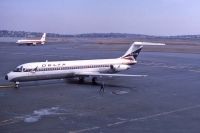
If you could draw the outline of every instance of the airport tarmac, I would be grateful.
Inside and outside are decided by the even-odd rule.
[[[19,46],[14,43],[0,43],[0,66],[1,64],[0,74],[0,133],[6,133],[10,132],[15,133],[42,133],[46,132],[51,133],[64,133],[68,132],[73,133],[97,132],[108,133],[134,132],[141,133],[145,132],[158,133],[199,133],[200,129],[200,79],[200,55],[196,54],[149,52],[141,52],[138,58],[138,63],[128,70],[122,73],[137,74],[147,74],[148,76],[144,78],[107,78],[103,79],[105,83],[105,93],[99,92],[100,86],[91,84],[91,79],[87,78],[85,83],[81,84],[75,79],[67,80],[62,79],[58,80],[38,81],[21,83],[21,87],[18,89],[7,87],[9,83],[3,78],[7,73],[18,65],[29,62],[50,60],[48,61],[65,60],[107,58],[113,58],[121,56],[130,46],[123,44],[124,45],[82,44],[53,44],[41,46]]]

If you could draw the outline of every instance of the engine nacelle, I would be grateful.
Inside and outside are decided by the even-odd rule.
[[[112,72],[116,72],[126,70],[130,68],[130,66],[128,65],[110,65],[110,69]]]

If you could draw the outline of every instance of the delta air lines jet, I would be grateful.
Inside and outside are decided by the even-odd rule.
[[[36,40],[32,40],[28,39],[24,40],[19,40],[15,43],[18,43],[20,45],[24,44],[29,45],[34,45],[41,44],[45,44],[46,40],[46,33],[43,33],[42,37],[40,38],[42,39]]]
[[[116,74],[116,73],[129,69],[133,65],[137,63],[137,58],[140,52],[143,47],[143,45],[166,45],[164,44],[159,43],[139,42],[134,42],[127,51],[124,55],[118,58],[110,59],[102,59],[86,60],[64,61],[56,61],[36,62],[26,63],[18,66],[12,71],[8,73],[5,77],[5,79],[11,82],[15,82],[15,85],[16,89],[19,85],[19,82],[41,80],[56,79],[73,78],[78,77],[80,81],[83,81],[85,77],[92,77],[92,82],[95,83],[98,76],[99,77],[105,77],[103,76],[112,77],[118,76],[125,77],[143,77],[147,75],[136,75],[120,74]]]

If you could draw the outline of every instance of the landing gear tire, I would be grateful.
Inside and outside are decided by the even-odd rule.
[[[19,87],[19,82],[15,82],[15,88],[18,89]]]
[[[79,77],[79,83],[83,83],[84,81],[84,77]]]
[[[95,84],[97,84],[96,79],[98,78],[94,77],[92,79],[92,83]]]

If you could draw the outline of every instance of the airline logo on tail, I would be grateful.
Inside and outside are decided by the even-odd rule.
[[[143,47],[142,45],[136,45],[136,42],[134,42],[128,50],[121,58],[127,59],[130,60],[136,60],[139,54]]]

